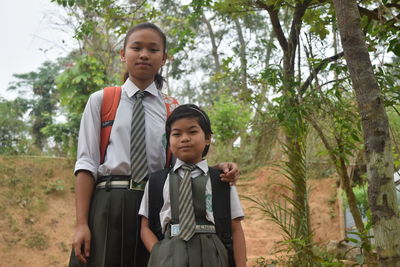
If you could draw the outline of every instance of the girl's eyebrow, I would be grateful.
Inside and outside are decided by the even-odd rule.
[[[188,128],[189,130],[195,128],[200,128],[200,126],[198,125],[193,125]],[[183,129],[180,128],[171,128],[171,131],[177,130],[178,131]]]
[[[144,43],[140,41],[134,41],[130,44],[133,45],[133,44],[137,45],[141,45]],[[160,44],[156,42],[149,42],[149,45],[152,46],[160,46]]]

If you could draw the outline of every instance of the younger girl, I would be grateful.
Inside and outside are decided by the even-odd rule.
[[[205,159],[210,143],[212,131],[209,119],[205,112],[194,105],[181,105],[174,110],[166,123],[166,133],[172,152],[177,160],[172,170],[165,169],[151,174],[146,187],[139,213],[142,217],[141,226],[141,237],[146,248],[151,252],[148,267],[177,267],[210,266],[214,267],[227,266],[245,267],[246,258],[245,240],[241,224],[243,214],[236,188],[220,181],[218,177],[219,171],[208,166]]]
[[[163,168],[166,162],[166,155],[163,140],[165,134],[164,127],[167,115],[164,95],[160,92],[163,80],[158,70],[166,63],[166,37],[158,27],[150,23],[144,23],[135,26],[126,35],[123,48],[120,52],[121,60],[125,63],[128,73],[125,83],[122,85],[118,108],[114,121],[104,160],[101,155],[100,150],[101,109],[103,97],[103,90],[96,92],[90,96],[83,115],[79,134],[77,160],[75,167],[76,181],[76,227],[69,266],[112,267],[139,267],[146,266],[148,254],[139,237],[140,229],[139,218],[137,214],[141,201],[145,182],[143,178],[147,173]],[[223,169],[231,169],[225,178],[233,182],[237,169],[235,164],[221,165]],[[131,144],[133,132],[142,133],[143,141]],[[142,118],[142,124],[133,124],[132,115]],[[135,112],[137,104],[141,104],[140,112]],[[135,167],[138,162],[140,167]]]

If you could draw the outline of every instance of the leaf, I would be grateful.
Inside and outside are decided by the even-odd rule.
[[[354,243],[358,243],[360,241],[354,238],[349,238],[348,236],[347,240]],[[356,234],[359,232],[348,232],[348,233],[352,234]]]
[[[365,258],[363,254],[357,254],[356,257],[356,261],[359,265],[363,265],[365,262]]]

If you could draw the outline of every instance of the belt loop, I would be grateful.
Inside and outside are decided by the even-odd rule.
[[[133,190],[133,181],[132,177],[129,181],[129,185],[128,190]]]
[[[111,184],[112,176],[110,175],[107,179],[105,186],[105,190],[108,192],[111,191]]]

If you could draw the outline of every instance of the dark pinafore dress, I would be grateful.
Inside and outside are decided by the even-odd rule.
[[[149,255],[142,242],[140,236],[140,218],[138,214],[139,209],[143,195],[143,190],[133,190],[126,188],[109,188],[96,188],[91,201],[89,216],[89,226],[91,233],[91,249],[87,264],[80,262],[73,251],[70,258],[69,267],[146,267]],[[120,179],[113,177],[113,181]],[[129,179],[128,175],[127,177],[121,180]]]
[[[181,178],[176,174],[170,171],[170,185],[171,213],[172,219],[164,235],[164,239],[155,244],[151,252],[148,267],[229,267],[227,250],[215,232],[207,231],[202,231],[206,233],[197,232],[188,242],[184,241],[177,236],[171,237],[171,229],[170,224],[179,224],[179,185]],[[192,179],[192,191],[195,215],[197,225],[213,225],[206,218],[206,201],[205,190],[208,177],[204,174]],[[202,227],[206,229],[211,227]]]

